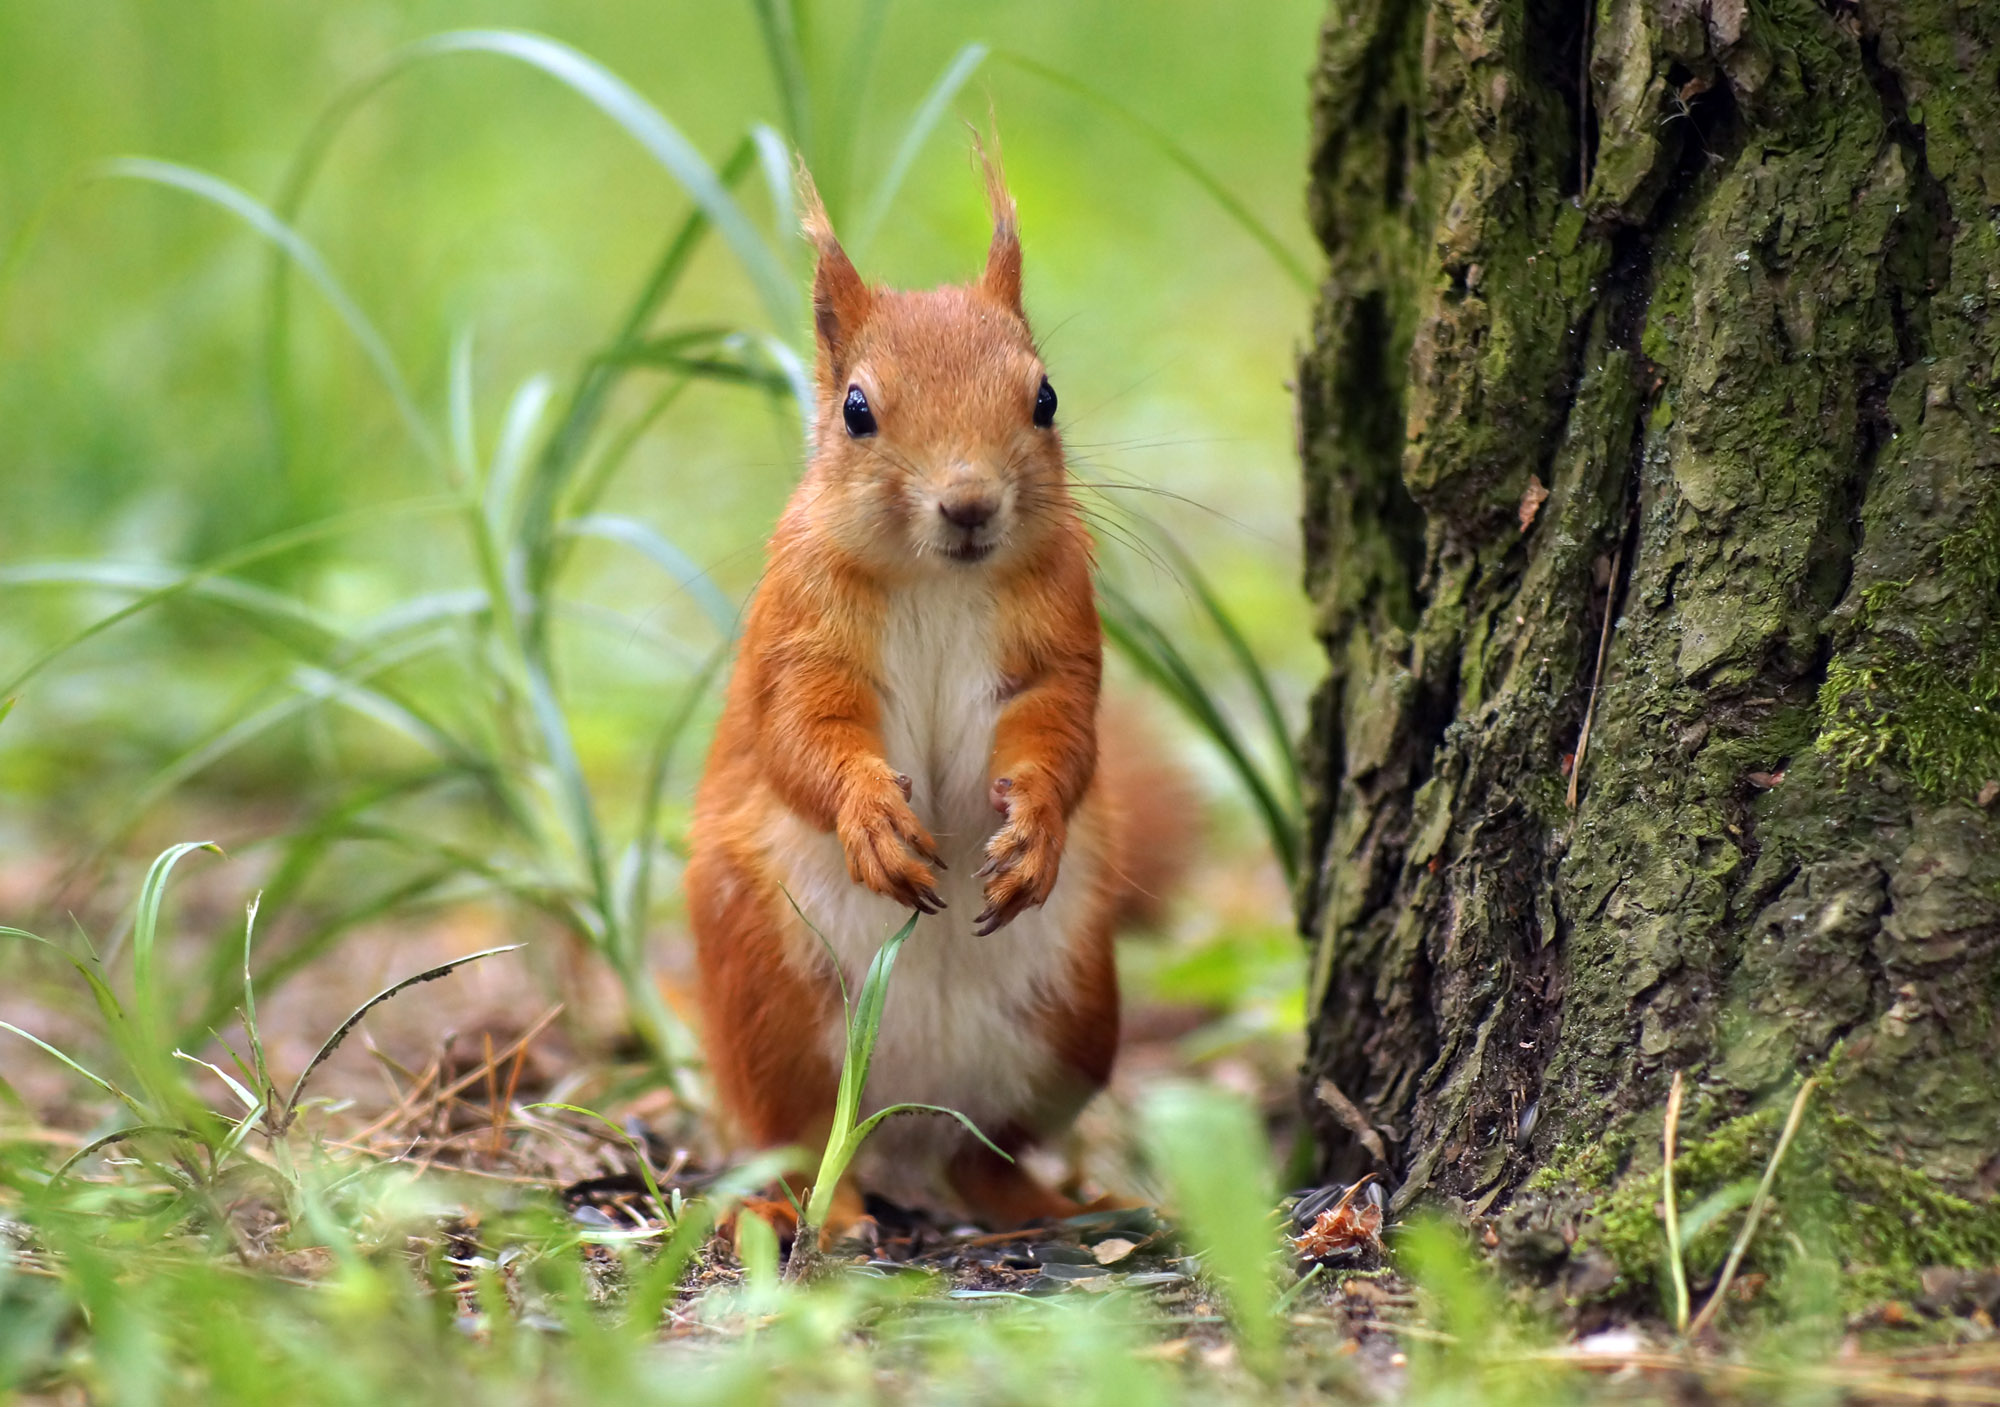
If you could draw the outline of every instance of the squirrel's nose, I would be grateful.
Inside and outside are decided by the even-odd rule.
[[[982,527],[994,517],[998,504],[994,496],[979,490],[953,492],[939,500],[938,509],[944,519],[955,526],[970,532]]]

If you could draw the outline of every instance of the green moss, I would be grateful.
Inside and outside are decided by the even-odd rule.
[[[1978,1204],[1950,1193],[1919,1167],[1906,1165],[1873,1141],[1860,1123],[1834,1115],[1823,1124],[1832,1180],[1834,1243],[1849,1271],[1869,1282],[1887,1280],[1906,1293],[1916,1271],[1930,1265],[1985,1267],[2000,1265],[2000,1199]]]
[[[1855,1120],[1833,1113],[1814,1120],[1787,1154],[1743,1269],[1781,1275],[1806,1243],[1832,1254],[1842,1268],[1840,1298],[1849,1308],[1913,1293],[1919,1270],[1935,1264],[1974,1268],[2000,1265],[2000,1200],[1977,1204],[1946,1190],[1920,1168],[1906,1165]],[[1674,1164],[1681,1225],[1697,1228],[1685,1244],[1685,1265],[1697,1287],[1714,1276],[1740,1228],[1750,1184],[1763,1174],[1781,1120],[1776,1106],[1730,1119],[1679,1152]],[[1632,1171],[1612,1184],[1579,1239],[1579,1249],[1603,1251],[1617,1267],[1621,1278],[1607,1295],[1660,1289],[1664,1270],[1663,1173],[1656,1165]],[[1528,1187],[1543,1190],[1592,1185],[1574,1174],[1598,1171],[1580,1158],[1566,1167],[1555,1159]],[[1702,1205],[1713,1197],[1729,1210],[1707,1218]]]
[[[1678,223],[1670,231],[1671,246],[1663,249],[1656,263],[1655,285],[1641,339],[1641,350],[1649,360],[1660,366],[1677,369],[1679,364],[1678,345],[1692,315],[1694,283],[1692,267],[1687,257],[1690,235],[1688,226]]]
[[[1631,1172],[1617,1182],[1599,1204],[1598,1212],[1579,1243],[1605,1252],[1618,1267],[1624,1289],[1652,1285],[1662,1270],[1665,1241],[1661,1211],[1664,1195],[1663,1169],[1658,1165]],[[1778,1124],[1777,1110],[1761,1110],[1724,1122],[1709,1135],[1679,1150],[1674,1162],[1677,1200],[1683,1219],[1709,1197],[1759,1173],[1769,1156]],[[1686,1264],[1698,1275],[1714,1271],[1726,1254],[1735,1221],[1719,1217],[1687,1246]],[[1768,1213],[1756,1239],[1759,1245],[1769,1242],[1783,1219]]]
[[[1564,1144],[1558,1147],[1545,1164],[1534,1173],[1524,1186],[1527,1191],[1538,1192],[1581,1191],[1592,1192],[1608,1189],[1616,1176],[1621,1160],[1617,1140],[1608,1139],[1579,1145]]]
[[[1882,632],[1902,636],[1902,648],[1833,659],[1819,694],[1820,726],[1814,748],[1849,772],[1884,762],[1906,773],[1922,790],[1942,798],[1969,798],[1987,781],[2000,779],[2000,631],[1973,617],[2000,592],[2000,492],[1990,492],[1971,522],[1939,545],[1941,573],[1953,586],[1937,621]],[[1918,615],[1903,603],[1915,581],[1878,584],[1862,594],[1861,625],[1864,630],[1882,628],[1887,617]],[[1970,629],[1975,641],[1968,649],[1959,639]]]

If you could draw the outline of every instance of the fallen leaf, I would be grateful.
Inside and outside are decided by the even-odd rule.
[[[1525,533],[1533,523],[1542,505],[1549,496],[1549,491],[1537,475],[1531,475],[1520,501],[1518,512],[1520,533]]]
[[[1312,1261],[1351,1256],[1359,1252],[1380,1253],[1384,1209],[1372,1198],[1356,1198],[1372,1178],[1365,1178],[1346,1189],[1337,1203],[1320,1212],[1303,1232],[1293,1239],[1293,1245],[1301,1260]]]
[[[1761,789],[1773,789],[1782,782],[1785,776],[1784,771],[1770,772],[1757,771],[1748,773],[1747,778],[1751,783]]]
[[[1099,1265],[1108,1265],[1123,1259],[1137,1247],[1135,1243],[1122,1238],[1112,1237],[1098,1242],[1089,1249]]]

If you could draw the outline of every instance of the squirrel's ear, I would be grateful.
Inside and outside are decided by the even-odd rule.
[[[983,171],[993,226],[993,234],[980,287],[993,300],[1024,316],[1022,306],[1022,262],[1015,203],[1007,189],[998,153],[997,135],[991,148],[974,133],[974,146]]]
[[[813,288],[813,305],[817,338],[830,368],[839,368],[847,348],[872,308],[873,296],[834,235],[825,207],[808,172],[800,165],[798,179],[803,232],[817,252]]]

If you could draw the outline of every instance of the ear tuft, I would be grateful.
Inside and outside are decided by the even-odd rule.
[[[808,171],[801,162],[797,171],[799,203],[802,213],[802,232],[817,251],[813,287],[813,306],[823,379],[836,380],[847,351],[872,308],[873,295],[837,240],[823,202]]]
[[[1022,316],[1022,260],[1015,203],[1007,188],[1000,156],[997,130],[988,143],[975,130],[973,137],[974,149],[982,169],[993,226],[993,234],[980,286],[990,298]]]

